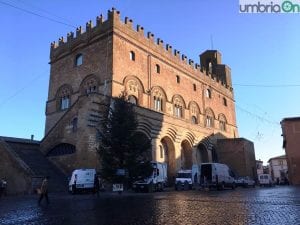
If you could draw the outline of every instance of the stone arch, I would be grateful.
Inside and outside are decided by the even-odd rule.
[[[187,140],[183,140],[181,143],[181,168],[184,169],[191,169],[192,167],[193,162],[192,157],[192,147],[189,141]]]
[[[154,86],[156,87],[152,87],[151,92],[151,108],[157,111],[165,112],[166,110],[167,95],[166,94],[164,90],[159,86]]]
[[[131,95],[136,97],[137,99],[137,105],[142,105],[143,94],[145,91],[143,84],[139,78],[135,76],[129,75],[131,76],[126,76],[123,81],[123,86],[124,84],[126,94],[129,96]]]
[[[153,127],[152,123],[147,120],[143,119],[144,120],[138,120],[138,122],[137,131],[143,133],[150,139],[152,138],[151,135],[152,127]]]
[[[197,146],[196,151],[196,163],[198,164],[202,163],[211,162],[212,160],[212,153],[213,149],[215,149],[214,145],[211,138],[210,137],[206,137],[202,139]]]
[[[95,75],[93,74],[89,74],[91,75],[87,75],[82,81],[80,85],[80,93],[84,95],[84,94],[88,94],[94,92],[98,92],[99,90],[99,86],[100,82],[99,78]]]
[[[176,161],[175,148],[173,140],[170,137],[166,136],[161,139],[161,144],[163,148],[164,154],[164,161],[167,165],[168,182],[169,184],[173,184],[176,173]]]
[[[206,146],[202,143],[201,143],[197,146],[196,155],[196,160],[197,164],[199,164],[209,162],[209,154]]]

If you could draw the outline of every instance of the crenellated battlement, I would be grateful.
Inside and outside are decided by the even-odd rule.
[[[50,57],[52,61],[65,54],[82,42],[87,43],[91,40],[106,34],[106,33],[114,30],[114,28],[121,28],[143,42],[147,42],[149,47],[161,53],[163,56],[170,57],[171,60],[183,65],[185,69],[191,70],[192,75],[196,72],[200,75],[205,75],[210,78],[219,83],[227,88],[231,88],[231,74],[225,74],[230,73],[230,69],[222,67],[219,59],[214,61],[212,53],[207,54],[206,52],[200,55],[200,61],[201,65],[196,63],[192,59],[188,58],[185,54],[181,54],[179,50],[175,49],[174,50],[170,44],[165,45],[163,40],[160,38],[155,38],[155,36],[150,30],[145,34],[144,28],[140,25],[133,26],[133,20],[126,16],[123,22],[120,17],[120,12],[113,8],[109,11],[108,9],[106,21],[102,14],[96,17],[96,24],[94,27],[92,19],[86,23],[85,30],[80,26],[76,29],[76,35],[72,32],[68,32],[66,40],[63,36],[59,38],[58,42],[51,42],[51,48]],[[209,59],[212,62],[215,69],[211,71],[206,64]],[[212,52],[216,50],[208,50]],[[230,78],[227,79],[228,75]]]

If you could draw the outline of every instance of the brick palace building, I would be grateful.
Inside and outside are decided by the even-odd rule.
[[[90,20],[86,25],[85,31],[80,26],[76,31],[76,35],[72,32],[68,34],[66,40],[62,37],[58,42],[51,43],[50,60],[51,68],[48,95],[46,106],[46,119],[45,136],[41,142],[41,150],[46,155],[67,174],[75,168],[84,167],[99,167],[96,151],[97,146],[96,129],[104,110],[110,105],[110,96],[118,96],[125,91],[130,102],[136,105],[139,123],[138,130],[139,134],[152,140],[152,160],[167,162],[169,177],[173,177],[179,168],[191,168],[192,164],[196,163],[217,161],[217,154],[216,143],[219,138],[233,138],[238,137],[238,131],[236,123],[235,104],[230,68],[222,63],[221,54],[215,50],[208,50],[200,55],[200,63],[196,63],[175,49],[170,44],[166,44],[159,38],[155,39],[151,31],[145,34],[143,26],[138,25],[134,29],[132,20],[126,17],[124,23],[120,18],[120,13],[114,9],[108,11],[106,20],[102,15],[97,17],[95,26]]]

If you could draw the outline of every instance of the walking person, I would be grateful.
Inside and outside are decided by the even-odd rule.
[[[48,191],[48,177],[45,177],[42,182],[42,184],[40,190],[40,196],[38,202],[39,206],[41,202],[44,197],[45,197],[47,204],[49,204]]]
[[[96,192],[97,196],[98,198],[99,196],[99,188],[100,190],[99,178],[97,174],[95,174],[94,179],[94,195]]]

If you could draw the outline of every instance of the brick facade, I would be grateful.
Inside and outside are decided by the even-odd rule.
[[[257,179],[256,161],[255,156],[254,146],[253,142],[243,138],[237,138],[233,139],[219,139],[217,142],[217,152],[220,162],[229,165],[238,176],[249,176],[253,178],[253,179]]]
[[[288,175],[290,183],[295,185],[299,185],[300,183],[300,153],[299,149],[300,143],[300,117],[296,117],[292,118],[286,118],[281,121],[282,130],[283,142],[283,148],[285,148],[286,155],[288,167]]]
[[[69,33],[66,41],[61,37],[58,43],[51,43],[50,63],[51,67],[48,97],[46,105],[46,120],[45,137],[41,143],[42,151],[47,154],[67,172],[79,167],[98,167],[96,151],[97,144],[95,127],[101,118],[103,110],[107,110],[111,96],[118,96],[125,91],[130,101],[136,102],[139,124],[139,132],[152,139],[152,156],[154,160],[168,162],[169,176],[174,176],[176,171],[182,167],[190,168],[192,163],[197,163],[214,160],[213,144],[219,135],[229,138],[239,137],[236,123],[234,93],[232,88],[230,68],[222,63],[221,54],[215,50],[208,50],[200,55],[200,65],[172,48],[170,44],[165,45],[161,39],[154,39],[154,35],[149,31],[146,36],[142,27],[138,25],[134,30],[132,20],[126,17],[124,22],[120,20],[120,13],[114,9],[108,11],[108,16],[105,21],[102,15],[97,18],[95,27],[91,22],[87,22],[85,33],[81,27],[77,29],[76,35]],[[61,143],[66,143],[76,148],[75,154],[63,154],[64,149],[54,148]],[[62,154],[51,154],[54,150]]]

